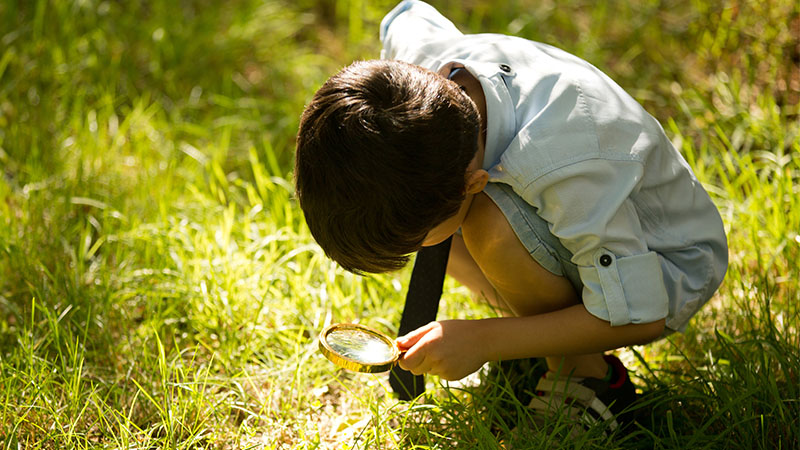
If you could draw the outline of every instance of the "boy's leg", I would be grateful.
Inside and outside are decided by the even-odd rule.
[[[512,315],[523,316],[540,314],[565,308],[578,303],[580,299],[569,281],[548,271],[535,261],[516,235],[502,212],[487,195],[479,194],[473,200],[473,220],[464,231],[466,237],[454,235],[447,272],[476,293]],[[604,377],[609,369],[601,353],[586,355],[562,356],[551,355],[547,359],[549,369],[580,377]],[[502,279],[514,281],[502,283],[492,282],[496,273],[504,273]],[[509,278],[509,271],[515,275]]]
[[[487,279],[468,251],[461,235],[455,234],[453,238],[447,269],[447,273],[469,289],[473,294],[485,299],[505,316],[514,316],[511,308]],[[559,370],[566,375],[572,373],[576,376],[602,377],[606,375],[607,365],[600,354],[591,354],[566,357],[550,357],[546,358],[549,369],[554,371]]]
[[[546,359],[549,370],[556,371],[561,375],[566,375],[580,377],[587,377],[603,379],[608,374],[608,363],[604,360],[602,352],[597,354],[577,355],[558,357],[547,357]]]
[[[509,307],[485,277],[476,263],[469,253],[464,242],[463,237],[459,234],[452,235],[452,241],[447,268],[447,274],[455,279],[470,290],[474,296],[485,300],[504,316],[514,316]]]
[[[496,302],[503,302],[508,310],[519,316],[540,314],[565,308],[581,302],[578,292],[581,283],[574,281],[574,267],[566,267],[571,256],[550,233],[545,223],[536,217],[524,216],[522,222],[531,229],[521,228],[518,220],[513,228],[504,214],[510,214],[514,221],[529,212],[522,210],[514,211],[515,205],[506,203],[499,208],[495,202],[502,193],[494,192],[495,196],[478,195],[473,199],[474,219],[462,225],[463,237],[458,236],[458,246],[451,250],[452,265],[448,267],[450,274],[472,289],[488,290],[490,286]],[[610,427],[633,422],[636,414],[626,410],[636,398],[635,388],[630,381],[626,369],[617,358],[596,353],[586,355],[552,356],[545,358],[550,372],[533,384],[525,383],[536,392],[528,407],[544,412],[563,406],[582,417],[604,420],[611,418]],[[554,271],[560,267],[566,278],[544,269],[544,264]],[[578,393],[578,397],[565,396],[566,386]],[[548,245],[547,254],[543,255],[537,243]],[[546,259],[554,252],[561,262]],[[536,234],[531,245],[529,232]],[[499,199],[501,204],[510,198]]]

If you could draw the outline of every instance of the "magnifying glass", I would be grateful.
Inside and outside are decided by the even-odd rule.
[[[378,331],[363,325],[357,324],[342,323],[330,325],[322,331],[319,337],[319,349],[333,363],[348,370],[367,373],[376,373],[388,371],[395,365],[402,353],[393,339]]]

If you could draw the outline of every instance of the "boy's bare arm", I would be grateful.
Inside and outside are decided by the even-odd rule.
[[[520,358],[588,354],[652,341],[660,336],[664,328],[664,320],[648,323],[611,327],[609,323],[593,316],[580,304],[565,309],[533,316],[497,318],[477,320],[461,320],[434,322],[398,340],[400,346],[409,349],[400,363],[402,367],[415,373],[430,373],[449,380],[460,379],[476,370],[487,361],[516,359]]]
[[[534,316],[494,319],[487,319],[483,324],[476,324],[475,332],[486,335],[485,355],[487,360],[504,360],[535,356],[547,356],[578,355],[606,351],[632,345],[648,343],[658,338],[664,331],[664,319],[655,322],[612,327],[609,323],[592,315],[580,304],[565,309]]]

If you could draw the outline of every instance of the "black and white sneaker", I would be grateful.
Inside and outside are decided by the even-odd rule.
[[[599,422],[605,422],[610,431],[629,425],[635,421],[635,412],[629,408],[637,399],[635,388],[629,378],[627,370],[617,357],[605,354],[604,358],[612,370],[611,381],[594,378],[559,377],[556,373],[549,371],[538,381],[534,398],[530,402],[529,407],[544,415],[560,412],[587,429]]]

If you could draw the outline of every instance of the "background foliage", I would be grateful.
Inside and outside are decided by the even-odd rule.
[[[384,377],[339,373],[316,352],[315,333],[333,321],[359,321],[394,332],[408,272],[359,279],[332,265],[312,241],[291,193],[293,138],[302,107],[326,77],[354,59],[378,56],[377,24],[394,2],[355,0],[182,0],[178,1],[12,0],[0,3],[0,440],[6,448],[106,447],[147,448],[497,448],[498,438],[525,447],[793,448],[800,438],[800,345],[798,293],[800,145],[800,5],[790,0],[505,1],[468,0],[432,2],[464,31],[508,33],[556,45],[594,63],[643,103],[684,153],[722,211],[729,237],[731,264],[724,285],[686,333],[655,344],[621,352],[644,391],[653,417],[631,435],[604,437],[597,429],[576,440],[562,440],[563,425],[556,420],[544,430],[526,424],[526,412],[501,380],[486,380],[479,386],[438,384],[425,401],[401,404],[388,395]],[[469,318],[492,314],[450,281],[440,317]]]

